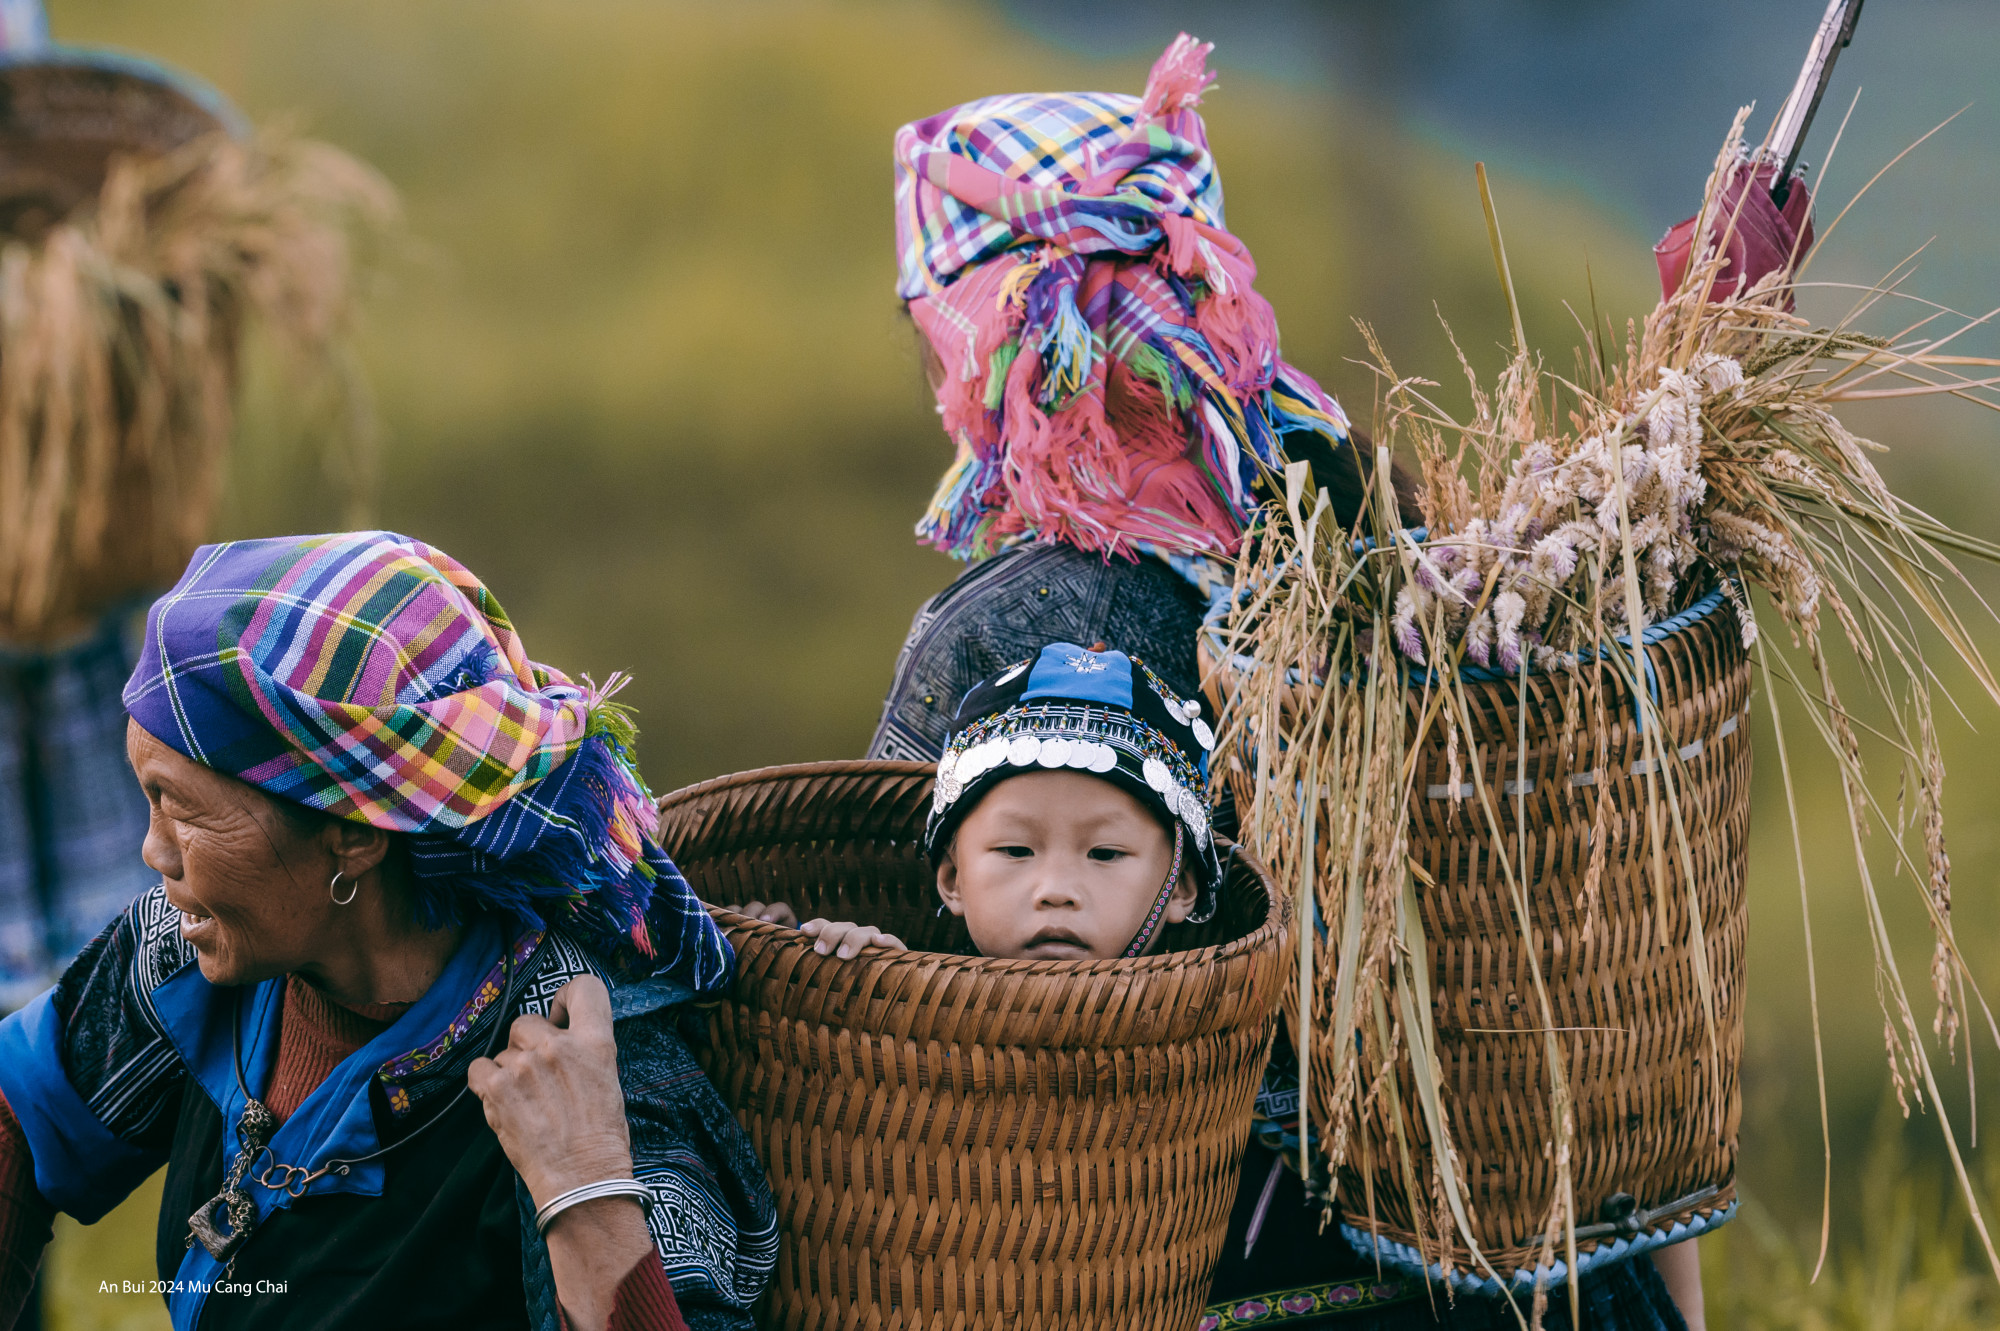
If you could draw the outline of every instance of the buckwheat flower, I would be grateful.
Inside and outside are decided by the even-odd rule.
[[[1467,656],[1480,666],[1489,666],[1491,662],[1495,631],[1490,607],[1477,613],[1464,628],[1464,640]]]
[[[1574,573],[1579,558],[1574,539],[1564,527],[1537,540],[1533,546],[1532,565],[1539,577],[1556,586],[1564,585]]]
[[[1501,593],[1494,599],[1492,616],[1499,667],[1510,673],[1518,672],[1521,664],[1522,644],[1520,629],[1526,606],[1524,598],[1517,592],[1510,590]]]
[[[1741,364],[1734,359],[1717,353],[1709,352],[1695,356],[1690,372],[1700,379],[1711,396],[1740,389],[1746,383]]]
[[[1596,507],[1596,515],[1598,526],[1604,534],[1615,542],[1622,531],[1620,506],[1616,492],[1606,494]]]
[[[1565,671],[1574,671],[1579,663],[1576,654],[1561,651],[1544,645],[1538,645],[1532,649],[1531,658],[1536,669],[1544,672]]]
[[[1398,591],[1391,629],[1396,647],[1409,659],[1418,664],[1428,664],[1424,653],[1421,633],[1416,622],[1418,605],[1415,589],[1407,584]]]

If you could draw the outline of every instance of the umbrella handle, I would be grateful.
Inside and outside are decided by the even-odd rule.
[[[1782,163],[1771,188],[1773,202],[1782,209],[1788,199],[1804,138],[1822,99],[1839,52],[1851,43],[1864,0],[1830,0],[1792,91],[1781,108],[1762,160]]]

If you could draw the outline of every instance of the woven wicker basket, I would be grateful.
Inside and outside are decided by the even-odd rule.
[[[1740,1102],[1745,920],[1745,861],[1750,799],[1749,666],[1730,613],[1686,614],[1648,646],[1667,744],[1679,754],[1677,789],[1715,1005],[1714,1051],[1692,960],[1688,879],[1662,788],[1655,804],[1666,869],[1656,880],[1648,829],[1647,756],[1628,692],[1607,679],[1601,711],[1579,706],[1571,746],[1563,745],[1567,707],[1576,702],[1560,678],[1530,677],[1522,829],[1516,824],[1516,683],[1467,682],[1473,721],[1456,808],[1442,739],[1434,736],[1422,760],[1411,852],[1436,886],[1419,888],[1446,1099],[1477,1238],[1486,1259],[1504,1278],[1536,1267],[1557,1181],[1544,1035],[1523,941],[1472,782],[1475,763],[1496,807],[1507,846],[1525,845],[1530,906],[1575,1110],[1575,1194],[1580,1227],[1628,1216],[1623,1231],[1579,1243],[1580,1254],[1699,1230],[1732,1209]],[[1363,1199],[1371,1185],[1379,1237],[1407,1261],[1418,1240],[1391,1124],[1379,1113],[1364,1128],[1370,1177],[1344,1180],[1350,1235],[1367,1233]],[[1606,842],[1595,901],[1586,899],[1587,872],[1599,828]],[[1456,1243],[1449,1251],[1461,1274],[1475,1270],[1469,1251]],[[1407,1108],[1403,1131],[1424,1142],[1421,1116]],[[1439,1230],[1425,1196],[1428,1249],[1435,1256]],[[1406,1065],[1400,1104],[1417,1104]],[[1330,1049],[1317,1049],[1314,1067],[1330,1067]]]
[[[711,906],[738,952],[739,973],[728,998],[712,1010],[705,1067],[766,1161],[781,1218],[779,1263],[762,1322],[776,1328],[1192,1328],[1220,1250],[1285,973],[1287,922],[1262,869],[1242,854],[1233,859],[1215,921],[1170,932],[1166,945],[1182,950],[1130,961],[1024,962],[952,954],[964,941],[956,919],[937,917],[933,877],[919,847],[934,769],[915,763],[842,762],[776,768],[717,779],[662,798],[661,842],[706,902],[786,901],[807,916],[876,922],[923,951],[870,950],[848,962],[817,955],[803,935]]]

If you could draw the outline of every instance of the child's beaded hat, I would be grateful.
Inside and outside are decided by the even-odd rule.
[[[958,823],[986,792],[1006,778],[1039,770],[1064,768],[1094,774],[1125,789],[1171,825],[1180,824],[1193,851],[1188,857],[1201,881],[1201,900],[1191,920],[1211,915],[1223,868],[1211,823],[1206,770],[1215,737],[1198,700],[1179,698],[1149,667],[1117,650],[1097,651],[1057,641],[974,688],[964,697],[940,763],[924,845],[933,862],[941,857]]]

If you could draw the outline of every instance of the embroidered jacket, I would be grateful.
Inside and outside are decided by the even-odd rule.
[[[243,1098],[233,1063],[232,1021],[237,1027],[247,1085],[262,1088],[276,1056],[284,977],[236,990],[210,986],[178,931],[178,914],[155,887],[86,949],[54,988],[0,1024],[0,1087],[32,1148],[37,1188],[52,1204],[87,1224],[102,1216],[163,1164],[196,1150],[234,1157]],[[604,965],[560,928],[508,937],[491,916],[474,921],[438,981],[397,1022],[339,1065],[280,1126],[270,1145],[274,1158],[312,1171],[331,1159],[356,1163],[312,1181],[299,1196],[248,1181],[259,1219],[243,1251],[252,1251],[267,1220],[310,1199],[341,1194],[382,1197],[385,1167],[400,1155],[363,1159],[446,1114],[472,1060],[489,1051],[500,1017],[545,1012],[564,983],[588,971],[614,984]],[[772,1274],[778,1242],[775,1210],[761,1164],[676,1031],[676,1010],[692,993],[672,980],[657,978],[612,987],[612,1003],[636,1176],[654,1193],[648,1224],[689,1327],[749,1327],[751,1306]],[[546,1248],[534,1231],[532,1201],[515,1179],[525,1322],[536,1331],[554,1331],[560,1323]],[[169,1278],[169,1310],[176,1328],[194,1328],[224,1267],[194,1243]],[[215,1110],[214,1140],[191,1144],[182,1120],[189,1103]]]

